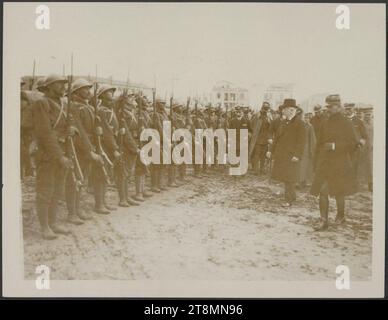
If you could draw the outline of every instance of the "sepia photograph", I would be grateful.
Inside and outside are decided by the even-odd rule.
[[[386,11],[385,4],[285,3],[55,3],[7,3],[3,5],[3,294],[7,296],[44,297],[295,297],[384,297],[385,210]]]

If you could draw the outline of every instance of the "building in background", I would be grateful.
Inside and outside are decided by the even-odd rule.
[[[209,101],[214,105],[220,105],[224,109],[228,108],[229,110],[234,107],[238,105],[243,106],[249,106],[249,92],[246,88],[239,87],[230,82],[226,81],[220,81],[214,86],[210,95]]]
[[[310,96],[299,104],[305,113],[314,111],[314,106],[319,104],[319,105],[323,107],[326,105],[325,100],[329,93],[318,93]]]
[[[273,109],[277,110],[279,106],[283,103],[284,99],[291,98],[295,97],[294,96],[294,84],[290,83],[279,83],[275,84],[271,84],[264,92],[263,97],[263,101],[266,101],[270,103],[272,109]]]

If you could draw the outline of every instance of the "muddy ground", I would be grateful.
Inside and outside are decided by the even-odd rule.
[[[72,232],[69,236],[59,236],[57,240],[45,241],[41,238],[36,214],[32,211],[34,196],[33,191],[34,179],[27,179],[23,184],[23,206],[25,277],[29,279],[35,278],[35,267],[43,263],[51,267],[51,279],[134,279],[165,280],[169,279],[232,280],[326,280],[335,279],[335,267],[341,264],[349,266],[351,280],[369,280],[371,276],[372,230],[372,194],[366,190],[347,199],[347,224],[339,227],[331,226],[327,232],[315,232],[312,227],[319,215],[316,199],[308,195],[308,189],[298,191],[298,202],[290,209],[282,208],[282,186],[250,174],[234,178],[224,173],[212,172],[203,178],[189,177],[190,181],[178,188],[174,188],[154,196],[139,207],[120,208],[106,216],[93,214],[93,219],[80,226],[68,225]],[[93,197],[85,192],[83,208],[91,212]],[[109,191],[110,203],[118,204],[116,193],[113,189]],[[65,206],[61,205],[60,220],[66,223]],[[331,202],[331,223],[334,219],[334,202]]]

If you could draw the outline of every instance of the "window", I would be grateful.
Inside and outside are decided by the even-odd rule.
[[[224,100],[227,101],[228,101],[228,93],[225,93],[224,96]]]
[[[217,99],[220,100],[221,98],[221,93],[217,93]]]
[[[236,95],[233,93],[231,93],[231,101],[235,101]]]

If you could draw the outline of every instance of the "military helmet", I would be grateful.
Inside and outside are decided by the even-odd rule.
[[[37,82],[36,86],[37,90],[41,91],[41,90],[46,88],[46,79],[44,78],[39,78],[37,81]]]
[[[114,93],[116,90],[116,88],[110,85],[106,84],[103,84],[99,87],[97,95],[99,98],[103,93],[108,91],[113,90]]]
[[[61,76],[54,74],[50,74],[52,75],[48,75],[45,81],[44,86],[46,87],[56,82],[63,82],[67,83],[68,81],[66,77]]]
[[[78,78],[80,79],[77,79],[73,82],[71,92],[73,93],[79,89],[86,87],[90,88],[93,86],[88,81],[82,78]]]

